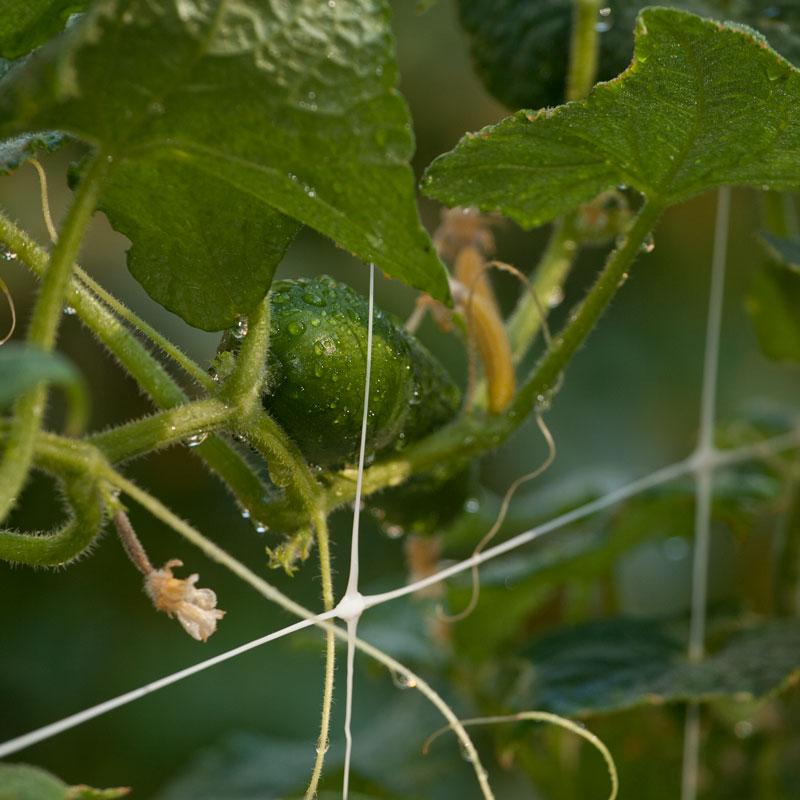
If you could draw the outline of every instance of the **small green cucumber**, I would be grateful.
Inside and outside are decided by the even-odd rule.
[[[367,300],[349,287],[325,275],[314,278],[276,281],[271,292],[271,332],[264,406],[295,441],[311,464],[327,467],[356,462],[360,440],[367,352],[368,308]],[[393,446],[399,449],[452,420],[460,405],[460,390],[437,360],[389,314],[375,308],[373,326],[373,348],[366,450],[369,456]],[[236,349],[229,334],[220,349]]]

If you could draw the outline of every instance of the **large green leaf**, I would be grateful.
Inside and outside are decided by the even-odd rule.
[[[275,270],[299,228],[296,221],[252,200],[248,194],[197,169],[193,165],[168,158],[151,157],[123,162],[115,172],[99,204],[116,229],[124,233],[133,242],[128,254],[128,268],[152,297],[196,327],[213,330],[229,327],[235,319],[262,297],[271,283]],[[157,191],[141,191],[132,187],[157,187]]]
[[[16,59],[26,54],[62,30],[70,15],[84,9],[88,0],[4,0],[0,17],[0,57],[8,59]]]
[[[214,296],[223,278],[239,284],[238,292],[249,299],[237,312],[248,312],[265,293],[274,264],[287,245],[294,229],[275,210],[304,222],[391,275],[445,300],[448,295],[446,275],[418,218],[409,160],[413,145],[408,110],[395,88],[397,74],[386,6],[382,0],[268,2],[264,0],[171,3],[166,0],[98,0],[85,17],[8,77],[0,102],[0,135],[49,129],[64,130],[103,149],[112,160],[111,187],[101,203],[123,233],[144,238],[136,243],[139,263],[164,261],[163,247],[154,253],[142,243],[172,237],[172,255],[181,248],[175,282],[198,298]],[[136,274],[158,299],[202,328],[220,327],[220,320],[174,293],[163,296],[163,284],[141,267]],[[183,245],[188,213],[200,215],[209,247],[193,275],[187,276],[186,266],[203,255],[196,243]],[[256,233],[259,242],[269,232],[274,240],[258,271],[248,270],[252,248],[235,241],[243,230]],[[216,283],[206,280],[213,272],[221,276]],[[237,212],[243,222],[229,225]]]
[[[6,344],[0,348],[0,409],[8,408],[18,396],[44,382],[55,384],[63,387],[67,395],[70,410],[67,427],[73,433],[82,430],[86,422],[88,407],[88,397],[83,379],[72,363],[58,353],[45,352],[26,345]]]
[[[82,785],[71,787],[50,773],[40,768],[23,764],[0,764],[0,800],[114,800],[128,794],[130,790],[126,788],[105,789],[101,790]]]
[[[461,23],[469,35],[471,52],[478,72],[491,93],[510,108],[535,108],[556,105],[563,101],[567,75],[571,29],[575,0],[458,0]],[[767,3],[749,0],[670,0],[669,6],[706,16],[733,20],[751,25],[767,35],[777,51],[796,64],[800,64],[800,5],[794,0],[779,0]],[[608,0],[603,4],[608,13],[597,20],[600,32],[598,78],[607,81],[623,70],[629,63],[633,48],[632,32],[638,11],[651,4],[640,0]]]
[[[566,715],[586,715],[611,712],[649,703],[700,701],[723,697],[760,698],[777,691],[797,679],[800,674],[800,624],[796,621],[773,621],[737,631],[725,644],[700,663],[692,663],[686,658],[684,638],[676,635],[669,625],[658,621],[619,618],[588,623],[548,635],[524,652],[530,666],[507,699],[513,707],[545,709]]]
[[[766,185],[782,188],[800,187],[800,71],[768,47],[759,33],[741,26],[722,24],[670,9],[648,9],[638,16],[634,62],[617,80],[596,86],[587,100],[537,112],[520,112],[475,134],[468,134],[453,151],[438,158],[430,167],[423,185],[428,194],[450,205],[474,205],[486,210],[499,210],[527,227],[545,223],[615,184],[629,184],[660,205],[671,205],[715,186],[727,184]]]

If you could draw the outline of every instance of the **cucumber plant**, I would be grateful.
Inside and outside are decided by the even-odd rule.
[[[666,210],[719,189],[717,264],[722,264],[729,186],[758,194],[763,260],[746,298],[764,353],[782,362],[800,362],[798,224],[794,202],[800,183],[800,19],[793,3],[678,1],[654,9],[632,0],[601,5],[597,0],[458,0],[480,76],[512,114],[464,137],[427,167],[418,186],[449,209],[435,233],[424,228],[417,208],[411,116],[401,95],[389,9],[385,0],[209,0],[34,0],[7,4],[0,19],[0,171],[7,175],[32,162],[40,174],[45,217],[51,223],[41,158],[67,144],[80,156],[70,173],[73,197],[47,248],[0,211],[0,240],[8,265],[21,264],[40,281],[27,321],[0,350],[0,558],[12,568],[67,567],[94,551],[105,528],[114,528],[155,609],[175,618],[192,638],[204,642],[236,615],[194,574],[182,579],[174,552],[157,568],[133,527],[134,507],[155,517],[299,621],[274,637],[316,624],[325,636],[322,715],[317,746],[304,777],[275,751],[254,796],[322,796],[342,778],[365,798],[418,794],[409,770],[375,777],[357,761],[350,732],[355,648],[388,667],[403,687],[416,687],[441,713],[463,747],[482,797],[491,798],[494,767],[512,772],[500,796],[575,796],[602,791],[587,756],[576,778],[564,779],[550,741],[534,752],[516,724],[479,751],[458,716],[421,673],[449,680],[481,722],[549,721],[593,742],[607,761],[615,797],[618,777],[643,780],[626,741],[612,725],[598,737],[565,718],[626,713],[649,701],[689,707],[681,784],[685,800],[698,796],[699,704],[718,727],[789,687],[800,668],[798,478],[799,427],[795,413],[778,431],[762,419],[713,432],[718,305],[712,305],[701,433],[694,455],[619,492],[569,510],[558,525],[570,525],[623,499],[630,501],[588,530],[574,529],[527,559],[516,549],[556,526],[535,528],[543,509],[514,511],[513,487],[502,499],[481,485],[481,462],[534,418],[555,456],[545,419],[569,377],[568,368],[653,240]],[[697,531],[689,656],[684,657],[684,620],[587,619],[585,599],[565,611],[555,600],[574,579],[588,595],[639,545],[658,536],[679,548],[688,525]],[[253,566],[236,559],[131,479],[129,462],[184,445],[227,487],[233,512],[252,520],[260,560]],[[771,545],[778,554],[768,589],[774,599],[758,615],[722,614],[705,636],[706,561],[711,520],[747,539],[770,514],[779,520]],[[211,364],[199,364],[87,274],[76,262],[97,211],[130,241],[127,268],[152,299],[196,329],[223,334]],[[89,393],[79,370],[56,349],[64,313],[75,314],[152,404],[152,413],[87,433]],[[399,596],[426,589],[455,609],[464,607],[465,585],[442,589],[444,579],[514,551],[485,572],[462,621],[415,605],[411,650],[420,674],[356,634],[360,618]],[[370,298],[325,274],[272,280],[303,225],[370,265]],[[359,514],[362,500],[388,534],[405,537],[411,584],[396,590],[362,594],[359,582]],[[509,316],[496,297],[493,268],[514,272],[491,228],[503,216],[527,231],[550,225],[549,240]],[[12,797],[112,797],[124,791],[73,787],[31,768],[5,766],[0,785]],[[29,481],[39,473],[58,485],[66,518],[50,530],[18,530]],[[426,312],[462,345],[469,376],[462,386],[412,332]],[[346,748],[323,772],[331,729],[337,637],[347,641]],[[354,505],[350,576],[343,596],[336,592],[329,516]],[[194,782],[191,774],[167,797],[236,797],[237,771],[224,759]],[[407,324],[374,306],[375,270],[421,293]],[[317,551],[323,612],[315,614],[276,585],[294,573]],[[574,289],[567,282],[582,250],[607,250],[602,267],[565,318],[549,314]],[[0,745],[4,757],[104,711],[99,707]],[[63,389],[68,411],[64,431],[52,427],[47,410],[52,387]],[[673,763],[665,796],[650,754],[649,797],[675,796],[680,769]],[[785,723],[763,759],[786,759],[796,745]],[[763,782],[763,796],[783,797],[778,773]],[[437,798],[464,794],[443,784],[439,766]],[[497,550],[484,550],[495,533],[507,538]],[[726,475],[711,498],[712,469]]]

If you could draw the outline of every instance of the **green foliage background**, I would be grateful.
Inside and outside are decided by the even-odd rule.
[[[558,446],[557,464],[515,504],[515,525],[522,527],[558,507],[680,458],[694,445],[715,198],[706,194],[668,212],[659,229],[654,252],[642,259],[586,349],[577,355],[549,418]],[[70,783],[134,786],[137,798],[240,800],[289,795],[302,786],[311,763],[320,702],[321,640],[314,633],[279,641],[24,752],[24,760],[45,766]],[[0,580],[0,739],[5,739],[281,626],[290,620],[151,520],[134,511],[133,520],[156,562],[179,555],[218,595],[228,614],[214,639],[202,646],[179,634],[174,623],[152,612],[136,575],[109,535],[91,558],[62,573],[3,568]],[[504,575],[486,589],[484,608],[454,634],[463,668],[453,667],[424,634],[419,604],[404,601],[373,611],[363,624],[362,634],[429,675],[463,715],[494,704],[507,676],[482,658],[487,640],[521,653],[556,622],[590,620],[612,609],[631,616],[681,618],[687,609],[690,559],[679,543],[692,533],[689,517],[673,514],[664,528],[662,510],[641,522],[647,542],[612,563],[585,566],[531,582],[528,598],[538,591],[536,606],[516,609]],[[422,741],[440,722],[418,694],[400,691],[371,664],[360,663],[356,686],[356,788],[372,796],[446,798],[473,796],[473,777],[451,741],[441,740],[426,759],[418,753]],[[395,13],[403,91],[410,104],[417,138],[416,173],[462,136],[506,115],[474,76],[453,6],[443,1],[419,18],[409,2],[396,2]],[[795,766],[800,758],[800,693],[790,688],[779,704],[719,703],[705,752],[715,780],[705,788],[709,798],[800,799]],[[764,359],[745,313],[744,297],[764,256],[752,233],[757,209],[752,193],[735,192],[720,383],[720,418],[772,417],[797,404],[800,375]],[[645,707],[613,714],[591,723],[619,758],[624,797],[658,800],[677,797],[683,716],[677,708]],[[265,540],[233,512],[223,490],[184,450],[174,449],[132,466],[130,474],[248,563],[263,568]],[[604,797],[607,778],[598,758],[559,733],[515,727],[477,739],[537,778],[544,798]],[[713,611],[720,617],[770,611],[768,589],[770,519],[762,517],[742,531],[719,525],[714,542]],[[191,329],[150,300],[123,267],[126,240],[96,218],[82,262],[91,272],[154,324],[204,361],[212,356],[218,337]],[[146,412],[149,406],[73,320],[66,320],[62,346],[85,375],[94,398],[91,427],[97,429]],[[306,229],[276,274],[280,277],[327,272],[363,290],[366,279],[362,265]],[[364,582],[369,589],[393,587],[406,578],[401,545],[370,525],[364,539]],[[483,481],[499,492],[544,452],[532,425],[483,463]],[[25,168],[0,184],[0,203],[44,242],[35,173]],[[524,233],[509,223],[498,231],[500,256],[522,268],[531,268],[544,242],[544,231]],[[43,479],[33,481],[11,523],[27,529],[51,522],[53,487]],[[421,337],[461,379],[465,369],[460,346],[426,322]],[[282,589],[311,605],[317,605],[316,569],[311,561],[296,579],[270,575]],[[76,150],[45,157],[56,210],[63,209],[68,193],[62,177]],[[378,304],[402,316],[411,308],[412,293],[395,282],[378,281]],[[497,795],[504,798],[531,797],[521,770],[502,771],[492,763]],[[23,314],[35,288],[22,269],[4,261],[1,267]],[[600,265],[601,254],[588,250],[568,287],[578,297]],[[346,567],[348,514],[333,519],[339,583]],[[326,786],[337,787],[342,703],[338,702]],[[439,217],[436,205],[423,199],[424,221],[433,229]],[[497,279],[508,309],[517,286]],[[606,518],[583,523],[587,536],[602,531]]]

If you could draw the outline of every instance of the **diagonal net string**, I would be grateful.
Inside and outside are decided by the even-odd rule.
[[[719,357],[727,246],[730,212],[730,187],[723,187],[718,192],[704,358],[700,408],[700,422],[696,455],[695,486],[695,529],[690,626],[688,649],[689,660],[696,662],[702,660],[705,650],[706,609],[714,470],[713,458]],[[700,738],[700,711],[698,703],[689,703],[685,723],[681,789],[681,800],[696,800],[698,786]]]
[[[159,690],[270,642],[309,627],[319,621],[333,618],[335,612],[331,611],[320,615],[312,620],[302,619],[295,623],[177,671],[108,700],[82,710],[55,722],[0,744],[0,759],[50,738],[123,706],[131,703]]]
[[[608,493],[604,496],[559,516],[433,575],[388,592],[360,597],[358,617],[363,610],[415,592],[515,550],[549,533],[653,488],[691,474],[711,473],[716,468],[767,456],[800,446],[800,428],[759,442],[724,451],[699,447],[692,456],[664,467]],[[266,643],[337,616],[341,618],[348,609],[341,608],[341,604],[336,610],[305,619],[260,638],[227,651],[26,734],[0,744],[1,758],[62,733],[83,723]],[[721,277],[712,283],[719,298],[716,312],[710,307],[710,327],[715,313],[718,319],[709,330],[715,331],[716,346],[710,348],[707,339],[707,363],[713,364],[713,371],[704,370],[704,423],[700,429],[713,432],[714,395],[708,393],[716,388],[716,368],[719,334],[718,321],[721,305]],[[358,543],[357,521],[361,504],[357,502],[354,511],[354,542]],[[378,651],[367,645],[365,651],[375,658]],[[349,682],[348,702],[352,702],[352,673]],[[724,264],[724,252],[714,260]],[[348,632],[350,641],[354,640],[355,631]],[[704,576],[700,586],[704,594],[705,582]],[[730,201],[726,200],[720,204],[723,208]],[[719,226],[716,241],[720,239]]]
[[[468,570],[475,564],[481,564],[517,549],[545,535],[647,491],[686,476],[696,469],[696,459],[691,457],[658,470],[608,493],[600,498],[550,520],[483,552],[476,558],[468,559],[432,575],[389,592],[364,596],[365,608],[369,608],[418,591]],[[180,681],[253,648],[336,616],[337,611],[333,610],[293,624],[266,636],[220,654],[60,720],[0,744],[0,758],[10,755],[68,730],[167,686]],[[800,446],[800,428],[766,440],[725,451],[716,451],[710,460],[714,467],[728,466],[758,458],[764,458]]]

